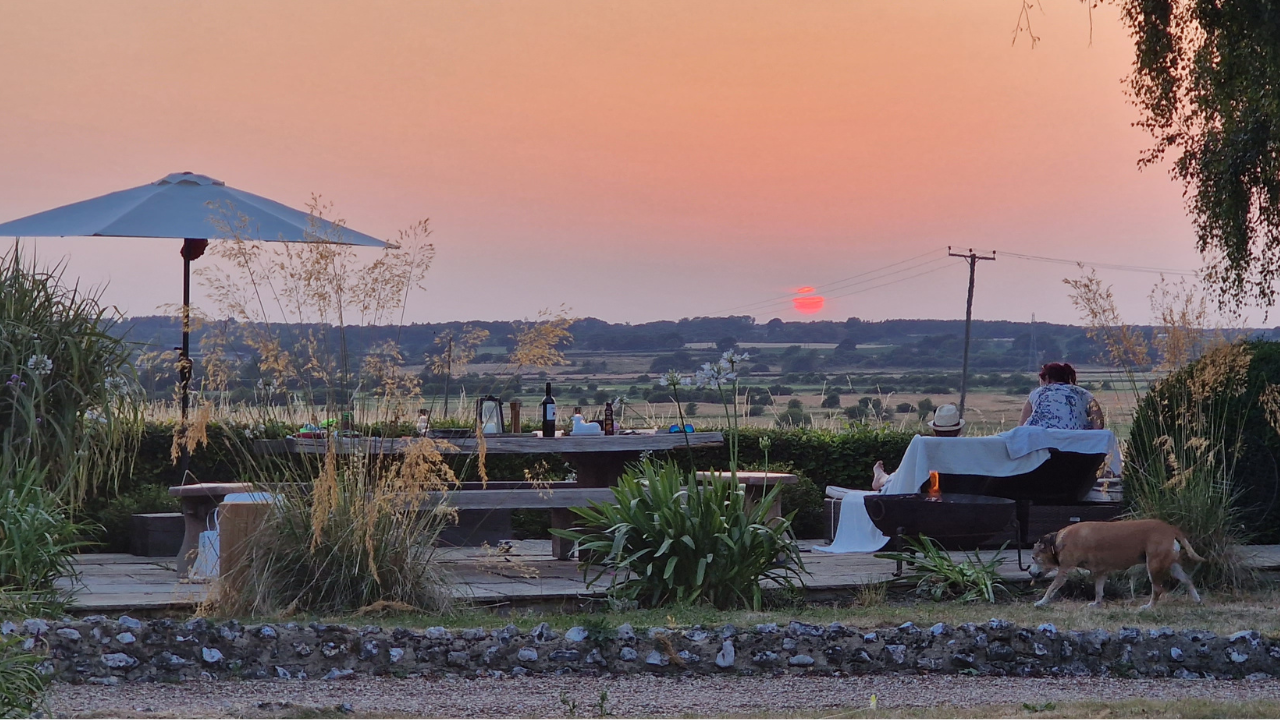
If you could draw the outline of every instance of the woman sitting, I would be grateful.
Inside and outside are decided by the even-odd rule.
[[[1034,426],[1055,429],[1080,430],[1103,429],[1105,423],[1101,407],[1089,391],[1076,384],[1076,372],[1069,363],[1046,363],[1039,374],[1041,385],[1030,393],[1022,411],[1019,425]]]

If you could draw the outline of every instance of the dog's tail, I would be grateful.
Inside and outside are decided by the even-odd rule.
[[[1175,544],[1175,555],[1179,550],[1183,550],[1190,559],[1199,562],[1203,562],[1206,560],[1197,554],[1191,545],[1183,532],[1179,529]]]

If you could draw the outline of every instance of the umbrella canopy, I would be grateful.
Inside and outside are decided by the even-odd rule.
[[[396,246],[254,194],[228,187],[223,182],[204,175],[185,172],[171,174],[153,183],[82,201],[0,224],[0,236],[27,237],[120,237],[184,239],[181,255],[184,260],[182,320],[183,328],[179,367],[181,394],[181,416],[186,423],[192,367],[190,359],[190,262],[201,256],[210,239],[229,239],[227,229],[218,227],[222,218],[244,239],[277,242],[320,242],[384,248]],[[179,466],[182,485],[188,481],[189,451],[183,444]],[[231,213],[226,218],[217,217],[224,212]]]
[[[357,246],[388,247],[387,243],[257,195],[226,186],[224,182],[204,175],[185,172],[171,174],[153,183],[71,204],[0,224],[0,236],[33,237],[113,237],[227,239],[227,233],[217,227],[215,216],[220,206],[248,219],[245,231],[253,235],[244,239],[291,242],[324,241]]]

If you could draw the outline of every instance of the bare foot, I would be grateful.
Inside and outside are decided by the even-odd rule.
[[[874,477],[872,486],[873,490],[881,490],[884,486],[889,476],[885,471],[883,461],[877,461],[873,468]]]

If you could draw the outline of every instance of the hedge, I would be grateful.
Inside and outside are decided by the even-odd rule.
[[[1280,470],[1276,459],[1280,456],[1280,434],[1268,420],[1262,397],[1270,385],[1280,384],[1280,341],[1251,341],[1243,346],[1250,359],[1243,383],[1231,386],[1231,390],[1219,390],[1200,401],[1205,412],[1213,416],[1227,466],[1232,468],[1246,533],[1255,544],[1280,543]],[[1188,388],[1203,360],[1198,360],[1178,370],[1154,385],[1136,407],[1125,472],[1135,472],[1154,463],[1166,462],[1160,434],[1181,425],[1189,411],[1186,406],[1193,394]]]

